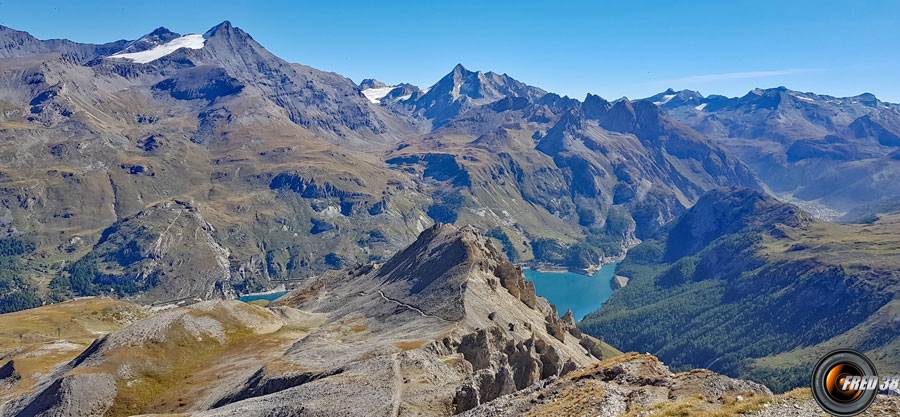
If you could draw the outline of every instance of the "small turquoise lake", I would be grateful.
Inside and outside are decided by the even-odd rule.
[[[272,301],[286,294],[289,291],[281,291],[279,292],[268,293],[262,294],[253,294],[242,296],[237,298],[238,301],[247,302],[259,300],[265,300]]]
[[[613,277],[617,263],[612,263],[604,266],[592,276],[588,276],[569,272],[541,272],[534,270],[524,269],[525,279],[534,282],[537,295],[545,297],[549,302],[555,304],[560,315],[571,309],[576,321],[599,308],[613,293],[610,283]]]

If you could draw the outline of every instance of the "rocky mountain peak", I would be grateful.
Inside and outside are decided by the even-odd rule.
[[[387,87],[386,84],[376,79],[365,79],[359,83],[359,89],[382,88]]]
[[[588,93],[582,105],[582,110],[585,116],[590,119],[599,119],[607,113],[612,106],[610,102],[598,95],[595,95]]]
[[[577,110],[573,109],[563,113],[555,125],[547,131],[546,135],[541,139],[537,147],[538,150],[548,155],[555,155],[566,150],[568,138],[578,135],[581,130],[585,128],[585,119]]]
[[[276,57],[254,41],[250,35],[241,29],[232,25],[229,21],[225,21],[208,30],[203,35],[209,45],[213,45],[228,46],[231,53],[240,54],[244,53],[249,54],[246,58],[255,58],[261,54],[267,57]]]
[[[483,293],[479,293],[478,288],[488,289],[493,292],[503,289],[530,308],[540,308],[533,284],[525,281],[522,271],[506,260],[492,242],[473,227],[458,228],[450,224],[437,223],[421,233],[415,242],[394,256],[374,272],[372,284],[378,284],[383,292],[411,304],[422,306],[422,311],[431,312],[450,320],[459,320],[472,313],[465,301],[474,294],[481,299],[480,304],[503,303],[502,298],[488,301]],[[544,301],[544,308],[548,313],[551,306]],[[547,314],[556,319],[555,309],[553,314]]]
[[[764,232],[774,230],[780,225],[792,227],[802,227],[814,221],[812,216],[793,205],[781,202],[770,196],[761,192],[741,187],[724,187],[709,191],[698,200],[696,204],[675,223],[668,237],[670,250],[666,258],[673,259],[691,255],[719,237],[728,234],[744,231]]]
[[[145,51],[166,43],[182,36],[164,27],[160,27],[134,41],[128,43],[119,53],[131,53]]]
[[[224,21],[203,33],[203,37],[206,41],[205,49],[218,58],[226,61],[231,60],[241,59],[249,61],[268,60],[280,60],[259,44],[247,33],[238,27],[233,26],[229,21]]]
[[[677,91],[671,88],[669,88],[663,92],[647,98],[643,100],[649,101],[665,109],[674,108],[687,105],[698,106],[704,102],[704,96],[697,91],[689,90],[683,90]]]
[[[459,227],[438,223],[422,232],[416,241],[382,265],[361,265],[343,272],[325,275],[285,297],[281,303],[307,311],[329,315],[329,320],[338,320],[342,317],[366,317],[374,341],[387,336],[395,338],[410,330],[417,339],[437,338],[424,350],[444,357],[459,353],[477,373],[452,384],[448,399],[457,413],[525,387],[539,379],[567,372],[579,364],[603,356],[597,344],[577,330],[571,313],[560,318],[555,307],[536,295],[533,284],[525,280],[521,269],[508,262],[485,236],[472,227]],[[445,373],[442,378],[456,378]]]
[[[477,106],[488,104],[507,97],[523,97],[532,102],[545,95],[545,91],[522,83],[505,74],[497,74],[492,72],[470,71],[461,64],[457,64],[453,69],[414,101],[414,108],[427,118],[433,119],[433,124],[437,127],[442,126],[457,116]]]
[[[470,71],[461,64],[457,64],[448,74],[436,83],[432,90],[438,92],[444,89],[448,89],[448,94],[455,99],[463,97],[470,99],[477,99],[484,98],[488,86],[484,85],[485,79],[484,74],[480,71]]]
[[[659,124],[661,120],[666,118],[664,112],[655,104],[647,100],[632,101],[627,99],[610,102],[596,95],[588,94],[582,106],[582,113],[585,118],[598,121],[605,129],[617,132],[630,133],[636,133],[653,128]]]
[[[234,32],[247,34],[240,29],[233,26],[230,21],[226,20],[208,30],[204,35],[206,37],[210,37],[214,36],[218,34],[225,34]]]
[[[45,52],[48,48],[45,47],[42,42],[38,40],[26,32],[20,31],[4,26],[0,25],[0,58],[8,58],[24,56]]]
[[[14,34],[25,34],[28,32],[21,31],[2,25],[0,25],[0,35],[6,36],[10,36]]]
[[[455,65],[451,72],[453,74],[462,74],[469,73],[472,71],[470,71],[463,66],[463,64],[459,63]]]
[[[673,122],[661,108],[648,100],[642,100],[634,101],[623,99],[610,102],[597,95],[588,94],[579,112],[573,111],[567,116],[563,116],[557,124],[563,126],[571,126],[580,118],[597,121],[600,126],[609,131],[625,133],[632,133],[644,139],[658,134]]]
[[[389,282],[402,280],[415,282],[410,293],[417,293],[421,291],[451,269],[493,256],[484,246],[479,244],[475,231],[470,228],[458,229],[450,224],[436,223],[423,231],[413,243],[405,249],[388,260],[379,270],[377,275],[385,279]]]
[[[592,114],[603,128],[611,131],[636,134],[640,137],[656,136],[662,128],[661,123],[669,119],[664,112],[655,104],[645,100],[634,101],[620,100],[611,104],[607,112],[603,112],[599,109]]]
[[[881,102],[879,101],[875,95],[867,92],[854,97],[854,98],[862,104],[869,107],[874,107]]]
[[[180,35],[174,32],[173,32],[167,28],[162,26],[161,26],[151,32],[147,35],[145,36],[168,36],[172,35],[176,36],[180,36]]]
[[[267,50],[244,31],[226,21],[203,33],[205,43],[201,49],[182,49],[177,52],[197,65],[210,65],[222,68],[228,76],[237,80],[248,88],[257,90],[283,108],[290,120],[298,125],[335,136],[338,141],[353,133],[368,135],[383,133],[386,125],[371,109],[366,98],[359,94],[359,87],[350,80],[339,75],[284,61]]]

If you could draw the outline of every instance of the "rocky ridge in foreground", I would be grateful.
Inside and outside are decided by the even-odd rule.
[[[592,416],[601,417],[624,416],[734,416],[757,417],[823,417],[827,415],[814,401],[808,389],[799,389],[775,396],[764,386],[756,383],[727,377],[707,370],[694,370],[675,374],[652,355],[631,353],[604,361],[557,378],[548,378],[524,390],[503,397],[463,413],[464,417],[539,416]],[[900,407],[900,397],[880,395],[868,410],[860,416],[879,416],[896,415]]]
[[[505,260],[489,239],[472,229],[439,224],[425,230],[417,240],[383,265],[367,264],[328,273],[312,280],[264,308],[236,301],[209,301],[159,312],[97,339],[79,355],[39,375],[29,375],[18,359],[2,365],[14,378],[0,390],[0,415],[45,416],[171,414],[204,416],[401,415],[444,416],[492,406],[490,401],[532,391],[568,380],[600,378],[609,393],[635,391],[652,401],[696,393],[685,387],[700,380],[719,395],[739,392],[770,393],[762,386],[701,371],[675,376],[652,356],[626,355],[607,371],[599,342],[576,329],[570,312],[560,318],[556,308],[537,294],[518,268]],[[618,414],[628,408],[618,396],[603,407]],[[27,381],[29,386],[17,386],[18,381]]]
[[[361,413],[442,415],[455,414],[530,385],[544,378],[561,375],[594,362],[602,355],[598,345],[576,329],[570,313],[560,319],[554,306],[534,294],[534,288],[512,264],[504,260],[488,239],[469,228],[437,225],[424,231],[416,242],[383,265],[363,265],[323,275],[265,308],[236,301],[206,301],[187,307],[162,311],[113,333],[101,336],[77,357],[38,377],[31,387],[0,405],[1,415],[129,415],[155,413],[182,413],[202,415],[357,415]]]

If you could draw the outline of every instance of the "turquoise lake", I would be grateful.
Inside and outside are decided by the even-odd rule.
[[[546,298],[551,303],[555,304],[560,315],[564,315],[568,308],[572,310],[575,320],[579,320],[589,313],[597,310],[613,293],[610,283],[614,275],[616,263],[612,263],[604,266],[592,276],[588,276],[569,272],[541,272],[528,269],[524,269],[525,279],[534,282],[537,294]]]
[[[288,293],[286,291],[282,291],[280,292],[269,293],[263,294],[254,294],[242,296],[237,298],[238,301],[247,302],[264,299],[265,300],[272,301]]]

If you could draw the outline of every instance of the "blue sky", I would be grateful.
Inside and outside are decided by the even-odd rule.
[[[882,99],[900,103],[900,1],[648,1],[456,1],[452,2],[232,1],[77,1],[0,0],[0,24],[29,32],[41,39],[68,38],[76,41],[98,43],[120,39],[135,39],[161,25],[180,33],[200,33],[226,19],[249,33],[266,48],[284,59],[339,73],[357,81],[370,76],[391,84],[408,82],[425,87],[432,84],[459,62],[471,69],[506,73],[526,83],[581,99],[589,92],[609,98],[649,96],[668,87],[693,89],[705,94],[743,95],[752,88],[784,85],[792,89],[841,96],[872,92]]]

